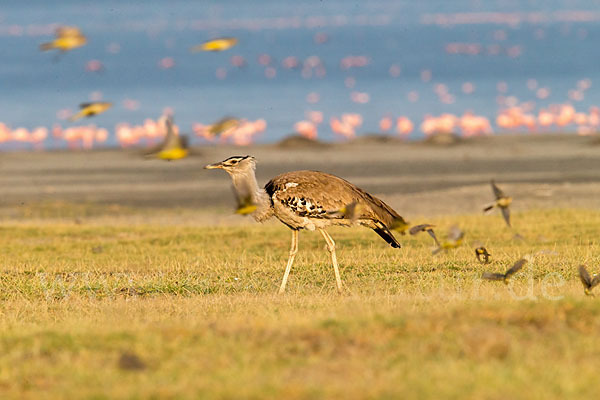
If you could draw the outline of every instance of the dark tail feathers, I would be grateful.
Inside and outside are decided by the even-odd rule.
[[[380,236],[389,244],[394,248],[401,248],[400,244],[393,235],[387,228],[375,228],[377,229],[372,229]]]

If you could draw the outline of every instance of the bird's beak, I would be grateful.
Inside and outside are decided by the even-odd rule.
[[[221,162],[217,162],[219,163],[210,164],[205,166],[204,169],[223,169],[223,166]]]

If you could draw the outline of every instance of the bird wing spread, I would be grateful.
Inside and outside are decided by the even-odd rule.
[[[511,276],[523,268],[523,267],[527,262],[527,260],[525,259],[520,259],[508,270],[506,272],[506,276],[509,277]]]
[[[589,274],[584,265],[580,265],[579,268],[579,273],[580,279],[582,283],[586,288],[590,288],[592,285],[592,280]]]
[[[508,227],[511,227],[510,220],[510,211],[508,207],[502,207],[501,210],[503,217]]]
[[[438,247],[440,247],[440,243],[435,234],[433,230],[432,229],[428,229],[427,231],[430,236],[431,236]]]
[[[491,182],[492,189],[495,197],[498,199],[505,196],[502,190],[497,186],[493,180]]]
[[[179,148],[183,147],[182,144],[181,139],[179,135],[175,133],[173,126],[173,122],[172,117],[168,116],[165,122],[167,130],[167,133],[163,142],[162,150],[167,150]]]
[[[432,228],[435,225],[427,224],[422,224],[411,227],[408,232],[412,235],[414,235],[420,232],[426,232],[432,237],[438,248],[442,246],[441,245],[435,234],[435,233]]]
[[[186,146],[182,146],[180,137],[174,133],[173,126],[173,122],[172,117],[169,116],[165,121],[167,131],[165,136],[161,142],[146,150],[144,154],[147,156],[154,156],[163,151],[171,150],[182,147],[188,147]]]
[[[482,275],[482,279],[493,280],[503,280],[505,279],[505,275],[501,273],[497,273],[485,272]]]
[[[236,118],[230,117],[224,117],[210,126],[209,132],[213,135],[217,136],[230,129],[237,126],[240,122]]]
[[[421,225],[417,225],[410,228],[409,233],[412,235],[414,235],[420,232],[426,231],[431,228],[435,226],[434,225],[428,224],[419,224]]]
[[[591,288],[595,287],[596,286],[600,283],[600,274],[597,274],[592,280],[591,284]]]

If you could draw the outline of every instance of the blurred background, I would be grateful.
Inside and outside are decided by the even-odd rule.
[[[157,128],[160,115],[173,112],[179,131],[190,134],[191,144],[226,143],[241,145],[276,142],[293,133],[326,141],[340,141],[376,132],[415,140],[437,132],[469,136],[516,132],[565,132],[589,135],[600,127],[600,94],[593,88],[599,80],[600,0],[499,0],[355,1],[330,0],[301,2],[274,0],[241,1],[122,1],[33,0],[4,2],[0,11],[0,45],[3,55],[0,65],[0,150],[147,146],[158,141],[165,130]],[[59,26],[76,26],[87,39],[85,45],[66,51],[40,51],[40,44],[52,41]],[[70,122],[82,102],[109,101],[113,107],[99,115]],[[206,128],[227,115],[246,122],[243,128],[218,137]],[[222,37],[238,39],[233,46],[222,51],[202,51],[197,45]]]

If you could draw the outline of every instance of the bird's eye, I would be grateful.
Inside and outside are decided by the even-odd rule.
[[[239,162],[237,160],[233,160],[229,162],[232,164],[236,164]]]

